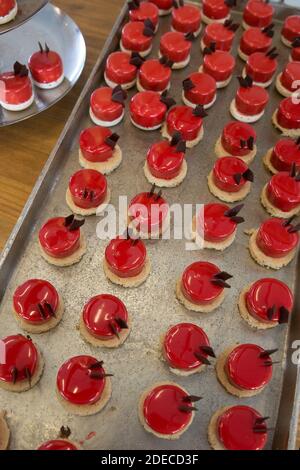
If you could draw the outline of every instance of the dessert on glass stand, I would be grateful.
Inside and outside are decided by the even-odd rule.
[[[18,62],[14,62],[13,71],[0,73],[0,81],[1,85],[0,90],[0,105],[6,110],[15,112],[24,110],[30,107],[34,101],[34,96],[32,84],[27,67]]]
[[[2,25],[14,20],[18,12],[18,8],[17,1],[15,0],[1,0],[0,3],[0,25]]]
[[[45,89],[52,89],[58,87],[64,80],[64,75],[63,64],[62,60],[60,56],[56,51],[50,50],[49,46],[45,43],[44,48],[40,42],[39,45],[39,51],[32,54],[29,59],[28,66],[34,83],[38,88]]]

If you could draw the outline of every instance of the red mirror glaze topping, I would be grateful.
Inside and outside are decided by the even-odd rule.
[[[287,255],[297,247],[299,241],[299,237],[298,233],[289,233],[288,230],[289,226],[284,225],[285,220],[278,218],[271,218],[263,222],[259,228],[256,239],[256,242],[261,251],[268,256],[275,258],[279,258],[283,257]]]
[[[223,292],[224,288],[212,283],[214,276],[220,272],[220,269],[214,264],[207,262],[199,262],[201,261],[193,263],[186,268],[182,275],[181,284],[181,288],[184,295],[187,299],[196,304],[208,304],[212,302]]]
[[[13,304],[15,312],[26,321],[35,324],[41,324],[50,320],[53,316],[53,311],[55,313],[59,304],[59,298],[58,293],[53,285],[48,281],[37,279],[30,279],[25,282],[16,289],[13,296]],[[39,303],[42,308],[44,313],[42,315],[39,307]],[[51,308],[50,308],[46,305],[49,304]]]
[[[153,1],[149,2],[144,1],[139,4],[138,8],[129,10],[129,15],[130,21],[136,21],[143,22],[148,19],[150,19],[150,20],[155,27],[157,26],[159,19],[159,12],[158,8]]]
[[[149,90],[156,91],[160,92],[165,90],[168,86],[170,82],[172,73],[171,68],[160,63],[159,59],[149,59],[143,63],[140,69],[138,74],[140,83],[144,89]]]
[[[296,62],[289,62],[284,69],[281,76],[280,80],[283,87],[292,92],[293,92],[300,88],[300,63]]]
[[[235,33],[229,29],[225,27],[222,23],[218,23],[214,22],[206,26],[203,37],[203,41],[205,46],[209,47],[211,43],[216,43],[216,49],[219,50],[230,51],[235,35]]]
[[[94,297],[89,300],[84,307],[83,312],[83,321],[90,334],[98,338],[105,339],[111,339],[115,337],[115,331],[120,332],[121,328],[116,320],[116,319],[120,319],[127,323],[128,321],[128,313],[126,308],[122,301],[113,295],[107,294],[102,294]]]
[[[190,323],[179,323],[169,329],[165,337],[163,346],[164,350],[164,355],[167,361],[172,368],[188,371],[192,371],[200,367],[203,363],[195,355],[196,351],[206,358],[207,354],[199,347],[204,346],[210,346],[208,338],[204,331],[197,325]]]
[[[25,102],[29,100],[32,96],[32,85],[29,76],[23,76],[15,75],[14,72],[7,72],[0,74],[0,81],[1,85],[0,90],[0,101],[8,104],[17,105]]]
[[[105,375],[102,379],[100,376],[105,374],[104,368],[99,364],[97,359],[91,356],[85,355],[79,355],[71,358],[64,362],[60,368],[57,375],[57,387],[58,391],[63,398],[69,402],[76,405],[91,405],[99,401],[103,392],[106,382]],[[93,366],[98,363],[97,367]],[[96,373],[97,377],[93,377]]]
[[[284,212],[288,212],[296,208],[300,205],[300,181],[298,181],[294,178],[290,176],[288,172],[280,172],[272,176],[267,186],[267,196],[269,201],[277,208]]]
[[[14,383],[14,367],[17,371],[16,376],[16,382],[28,380],[26,369],[28,369],[31,378],[33,376],[37,368],[38,360],[38,353],[36,347],[30,339],[20,334],[16,335],[8,336],[1,340],[4,347],[4,352],[6,361],[4,365],[0,363],[0,381],[11,383]]]
[[[110,241],[105,251],[105,259],[109,266],[110,270],[118,276],[124,278],[137,276],[142,270],[145,264],[147,254],[145,244],[140,240],[137,241],[129,239],[117,238]]]
[[[300,36],[300,15],[291,15],[285,19],[284,25],[282,30],[282,34],[284,38],[291,42],[295,39]]]
[[[214,78],[210,75],[205,73],[200,72],[196,72],[191,74],[188,78],[192,81],[194,87],[189,90],[185,90],[184,93],[185,97],[192,103],[198,105],[198,104],[202,105],[206,105],[211,103],[214,99],[216,95],[216,82]]]
[[[184,399],[188,396],[186,392],[177,385],[169,384],[158,386],[151,390],[144,401],[143,408],[143,413],[146,424],[155,432],[166,435],[173,435],[185,429],[190,423],[192,419],[192,413],[180,411],[180,406],[185,405]]]
[[[259,114],[263,112],[268,103],[269,99],[269,94],[265,89],[260,86],[253,85],[253,86],[245,88],[246,87],[240,87],[237,91],[235,102],[236,102],[236,106],[239,112],[246,115],[250,115],[250,116]]]
[[[293,47],[291,53],[291,57],[293,61],[298,61],[299,63],[300,59],[300,47]]]
[[[105,73],[107,78],[113,82],[117,84],[126,84],[131,82],[135,80],[137,73],[137,67],[130,63],[131,58],[131,54],[121,51],[117,51],[110,54],[107,59],[106,64]]]
[[[265,362],[271,361],[271,357],[267,355],[260,358],[260,354],[264,352],[264,349],[257,345],[253,344],[242,344],[233,349],[231,353],[228,355],[226,365],[226,371],[230,382],[235,386],[243,390],[258,390],[268,384],[272,377],[272,365],[265,365]]]
[[[158,92],[152,91],[137,92],[131,99],[130,104],[130,111],[131,117],[135,123],[145,128],[151,128],[161,124],[164,120],[167,110],[167,106],[160,100],[161,96]]]
[[[67,440],[61,439],[57,439],[55,440],[51,440],[44,443],[36,450],[56,451],[67,451],[78,450],[78,449],[74,444]]]
[[[185,155],[184,152],[176,152],[176,146],[171,146],[169,142],[165,140],[152,144],[147,154],[147,163],[150,171],[153,176],[160,178],[169,180],[176,177],[180,172]]]
[[[300,168],[300,148],[294,140],[286,138],[283,138],[278,141],[273,149],[271,157],[271,162],[274,168],[278,171],[290,171],[293,163],[295,163],[298,171]]]
[[[174,8],[172,11],[172,27],[177,31],[184,33],[194,33],[198,31],[200,27],[201,23],[201,13],[199,8],[194,5],[185,5],[178,8]]]
[[[72,175],[69,182],[69,188],[74,204],[79,207],[84,209],[95,208],[101,205],[105,199],[107,194],[107,181],[105,176],[101,173],[95,170],[87,169],[81,169]]]
[[[143,232],[149,232],[158,230],[162,228],[163,223],[166,219],[169,212],[169,206],[166,200],[162,197],[156,194],[152,194],[149,192],[143,192],[135,196],[131,201],[129,205],[128,213],[131,220],[135,219],[137,224],[137,229]]]
[[[216,20],[221,20],[227,18],[230,13],[230,8],[226,4],[224,0],[203,0],[203,11],[204,15],[211,19]]]
[[[278,323],[279,319],[279,310],[283,305],[290,313],[293,305],[293,294],[285,283],[273,278],[263,278],[252,284],[245,296],[247,308],[250,314],[254,317],[265,322],[271,322]],[[268,309],[273,308],[274,305],[275,307],[274,313],[271,319],[268,316]]]
[[[280,126],[286,129],[300,129],[300,103],[298,103],[298,99],[294,100],[291,98],[287,98],[281,101],[277,113],[277,120]]]
[[[57,81],[63,74],[63,65],[62,60],[60,56],[57,52],[51,50],[48,52],[44,51],[44,52],[39,51],[34,53],[29,60],[29,68],[33,78],[36,82],[41,83],[49,83]]]
[[[102,127],[98,126],[94,126],[83,130],[80,135],[80,139],[79,142],[81,151],[85,159],[92,162],[101,162],[109,160],[112,156],[114,150],[104,141],[112,135],[112,131],[107,128]]]
[[[264,28],[268,26],[272,23],[273,13],[274,15],[274,10],[273,6],[268,3],[261,0],[249,0],[247,4],[244,9],[243,19],[247,25],[254,27]]]
[[[203,72],[210,74],[217,82],[221,82],[226,80],[232,75],[235,65],[235,59],[230,53],[226,51],[217,50],[211,54],[205,54],[203,62]]]
[[[97,89],[92,93],[90,101],[91,108],[95,116],[99,119],[105,121],[113,121],[117,119],[122,115],[124,108],[124,104],[117,102],[112,100],[112,94],[113,90],[108,87],[102,87]]]
[[[253,127],[249,124],[236,121],[232,121],[227,124],[223,129],[222,135],[221,139],[222,145],[227,152],[235,156],[244,156],[250,153],[250,149],[246,146],[241,148],[241,139],[247,142],[250,137],[253,137],[255,145],[257,137],[256,133]]]
[[[133,21],[126,24],[125,25],[122,30],[121,37],[122,44],[124,48],[130,51],[137,52],[141,52],[146,51],[150,48],[152,41],[152,36],[144,36],[144,29],[145,27],[144,22],[138,21]]]
[[[160,10],[168,10],[172,8],[173,6],[173,0],[151,0],[151,2],[155,4]]]
[[[173,62],[180,62],[185,61],[188,57],[191,51],[191,46],[192,46],[191,42],[186,39],[184,34],[179,32],[167,32],[162,35],[160,39],[160,51],[161,55],[166,57]]]
[[[2,17],[6,16],[13,10],[16,5],[16,1],[14,0],[1,0],[0,5],[0,17]]]
[[[265,52],[269,49],[272,44],[272,38],[263,33],[261,29],[256,27],[251,27],[244,32],[241,39],[240,46],[241,51],[246,55],[250,55],[255,52]]]
[[[254,428],[257,423],[262,417],[262,415],[252,408],[248,406],[238,405],[240,406],[233,406],[229,408],[219,417],[218,424],[218,431],[219,439],[227,450],[261,450],[265,447],[267,440],[267,429],[265,423],[258,425],[261,429],[265,428],[266,432],[254,432]]]
[[[221,203],[210,203],[204,205],[204,210],[200,211],[197,217],[197,221],[199,229],[204,232],[204,240],[211,242],[221,242],[225,240],[235,232],[237,224],[224,214],[224,213],[231,208],[225,204]]]
[[[238,174],[243,175],[244,172],[247,171],[248,167],[240,158],[227,156],[217,159],[214,165],[213,170],[213,180],[216,186],[223,191],[234,193],[239,191],[243,188],[246,183],[246,179],[242,177],[239,183],[235,182],[234,175]]]
[[[80,228],[75,230],[70,231],[65,224],[65,217],[57,217],[48,220],[42,227],[39,232],[39,239],[41,246],[46,253],[51,256],[55,258],[63,258],[71,255],[79,248],[80,242]]]
[[[181,105],[183,106],[175,106],[171,109],[167,115],[166,121],[168,133],[171,137],[177,131],[181,133],[182,138],[186,141],[191,141],[197,138],[202,127],[203,122],[202,118],[193,114],[193,109],[187,106]]]
[[[249,56],[246,65],[246,74],[250,76],[255,82],[264,83],[269,82],[275,74],[278,64],[277,59],[273,59],[268,56],[262,52],[255,52]]]

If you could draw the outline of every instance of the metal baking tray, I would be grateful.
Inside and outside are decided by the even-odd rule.
[[[271,101],[263,119],[255,125],[258,135],[258,154],[252,166],[256,179],[243,211],[246,218],[244,226],[239,228],[235,243],[223,253],[209,250],[185,251],[185,240],[166,240],[147,242],[148,252],[152,262],[152,271],[145,284],[136,289],[127,290],[108,283],[101,268],[106,242],[96,238],[97,217],[88,217],[83,228],[88,240],[87,252],[81,263],[71,267],[59,269],[47,264],[40,256],[37,240],[38,229],[46,219],[55,215],[67,215],[69,211],[65,203],[65,193],[70,175],[78,169],[78,139],[80,131],[91,123],[88,116],[90,93],[102,83],[104,66],[107,55],[117,48],[122,24],[127,20],[127,8],[125,4],[118,18],[90,77],[61,135],[40,176],[0,259],[0,337],[20,331],[12,315],[12,295],[17,285],[31,277],[40,277],[50,280],[60,291],[65,301],[66,309],[62,323],[53,331],[33,338],[44,354],[46,366],[40,383],[30,391],[20,395],[0,391],[0,408],[6,409],[12,433],[11,449],[35,449],[41,442],[55,437],[61,424],[71,427],[73,440],[82,441],[86,449],[174,449],[199,450],[208,449],[207,430],[209,420],[214,411],[220,407],[240,403],[252,405],[271,419],[269,427],[274,429],[269,435],[267,448],[284,449],[295,447],[299,401],[299,376],[297,367],[291,363],[292,344],[300,328],[300,300],[299,289],[295,291],[296,303],[289,329],[285,325],[266,332],[253,332],[240,318],[237,307],[238,295],[242,288],[259,277],[271,276],[284,280],[294,290],[299,259],[278,272],[265,270],[252,260],[247,250],[248,238],[242,230],[258,226],[267,216],[259,201],[261,189],[270,176],[263,168],[262,157],[280,136],[271,124],[271,117],[281,98],[271,86]],[[274,366],[274,377],[265,391],[255,397],[241,400],[227,394],[218,382],[213,366],[202,374],[184,378],[173,376],[160,358],[159,337],[171,325],[181,321],[193,321],[205,329],[216,352],[220,353],[229,345],[236,342],[255,342],[268,349],[279,347],[276,359],[283,362]],[[67,358],[86,352],[104,360],[107,371],[113,374],[113,395],[107,407],[100,414],[86,418],[72,416],[62,409],[55,395],[56,374],[59,367]],[[160,440],[145,432],[138,420],[137,403],[142,391],[157,381],[175,381],[194,394],[203,396],[191,428],[177,441]],[[213,150],[215,142],[226,122],[231,119],[228,107],[239,83],[234,78],[229,87],[219,91],[217,101],[205,121],[205,136],[202,142],[187,153],[188,173],[186,180],[177,188],[163,190],[169,203],[203,203],[215,200],[208,190],[206,179],[215,159]],[[82,307],[92,295],[109,292],[118,296],[125,302],[133,320],[132,332],[123,346],[118,350],[95,349],[84,343],[76,329]],[[222,307],[212,314],[192,315],[177,302],[174,292],[176,280],[186,266],[197,259],[212,261],[235,276]],[[144,177],[143,166],[147,150],[152,143],[160,138],[159,132],[144,132],[132,127],[127,111],[125,121],[113,129],[121,135],[120,142],[124,152],[122,165],[108,179],[112,194],[112,203],[117,205],[118,195],[127,195],[129,199],[137,193],[150,187]],[[171,92],[180,103],[181,81],[201,64],[200,38],[193,45],[191,65],[182,71],[174,71]],[[277,11],[275,43],[280,51],[280,68],[287,60],[289,51],[280,44],[279,34],[282,19],[296,10],[278,6]],[[170,17],[162,18],[152,55],[156,56],[160,33],[169,30]],[[236,75],[240,74],[243,63],[237,59]],[[234,18],[239,22],[242,14],[236,11]],[[241,34],[239,30],[235,43],[236,48]]]
[[[18,12],[14,20],[6,24],[0,25],[0,35],[12,30],[18,27],[24,23],[28,20],[40,10],[48,3],[48,0],[17,0],[18,6]]]
[[[47,42],[50,47],[60,53],[64,64],[65,79],[59,87],[51,90],[44,90],[34,87],[35,99],[34,103],[24,111],[16,112],[8,111],[0,107],[0,127],[10,125],[31,117],[47,109],[65,96],[73,87],[81,75],[86,59],[86,48],[84,39],[82,34],[75,22],[58,7],[48,4],[29,21],[19,28],[0,36],[0,71],[11,70],[14,62],[17,60],[22,63],[27,64],[29,57],[34,51],[38,49],[38,41],[43,43]]]

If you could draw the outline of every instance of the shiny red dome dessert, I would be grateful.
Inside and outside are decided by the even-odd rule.
[[[233,117],[238,120],[242,122],[246,122],[251,123],[258,121],[263,115],[266,107],[269,101],[269,95],[265,88],[253,84],[253,82],[251,78],[247,76],[246,78],[239,78],[240,86],[237,91],[235,99],[231,103],[230,107],[230,111]]]
[[[132,21],[126,24],[125,25],[122,30],[120,43],[120,47],[123,52],[135,52],[139,53],[143,57],[145,57],[151,52],[154,33],[154,25],[148,20],[144,21]]]
[[[223,23],[230,18],[231,9],[235,4],[235,0],[203,0],[202,4],[203,14],[203,21],[208,24],[215,22]]]
[[[40,50],[31,55],[28,64],[31,75],[36,86],[42,89],[51,89],[55,88],[61,84],[64,80],[64,76],[63,63],[60,55],[56,51],[50,50],[46,43],[44,49],[40,42],[39,44]]]
[[[202,105],[204,109],[211,107],[214,103],[216,99],[217,95],[216,96],[217,87],[215,79],[211,75],[201,72],[196,72],[191,74],[190,74],[188,78],[183,81],[183,89],[182,98],[184,103],[188,106],[194,108],[198,105]]]
[[[214,50],[210,45],[210,48],[204,48],[204,55],[203,64],[198,71],[201,71],[212,76],[215,79],[217,88],[222,88],[228,85],[228,84],[231,79],[235,65],[235,59],[229,52],[220,50]]]
[[[255,52],[248,57],[244,71],[245,75],[251,77],[254,84],[259,85],[264,87],[268,87],[272,83],[275,73],[277,69],[278,65],[277,56],[278,56],[275,47],[266,53],[262,52]]]
[[[300,36],[300,15],[291,15],[286,18],[282,29],[281,38],[283,42],[286,46],[291,47],[293,42],[296,38]]]
[[[109,87],[114,88],[119,85],[125,90],[130,88],[135,85],[137,75],[139,67],[142,65],[143,61],[142,57],[137,53],[134,52],[130,54],[130,53],[120,51],[116,51],[111,53],[108,57],[106,61],[104,76],[106,82]]]
[[[298,62],[290,61],[283,70],[278,76],[276,81],[276,85],[277,91],[285,97],[288,97],[299,90],[300,86],[300,63]]]
[[[18,10],[18,8],[16,0],[1,0],[0,5],[0,25],[5,24],[13,20],[17,14]]]
[[[169,206],[166,200],[161,196],[161,190],[157,195],[154,191],[154,187],[153,186],[150,192],[143,192],[138,194],[130,201],[128,209],[128,215],[131,226],[138,232],[144,235],[153,236],[161,235],[169,224]]]
[[[280,129],[283,134],[293,137],[297,137],[300,136],[300,104],[298,99],[293,99],[293,97],[289,97],[281,101],[278,108],[273,116],[273,123],[276,127]]]
[[[154,27],[157,29],[159,20],[159,10],[157,6],[154,2],[143,1],[137,0],[133,0],[128,3],[129,13],[129,17],[131,21],[139,21],[143,22],[147,20],[150,20]]]
[[[5,72],[0,74],[0,81],[1,85],[0,90],[0,105],[5,109],[9,111],[21,111],[31,106],[34,100],[34,96],[31,81],[28,75],[28,70],[25,65],[20,64],[19,62],[15,62],[13,72]]]
[[[275,11],[273,6],[263,0],[249,0],[246,5],[243,11],[243,26],[246,28],[251,27],[255,27],[264,28],[268,26],[272,23],[273,16]]]
[[[256,132],[254,128],[249,124],[241,122],[236,121],[232,121],[227,124],[223,128],[221,137],[220,142],[221,148],[219,152],[218,151],[218,156],[229,155],[241,158],[243,160],[247,161],[247,158],[251,152],[255,149],[257,138]]]
[[[180,32],[172,31],[163,34],[160,39],[160,46],[159,52],[160,56],[165,57],[173,63],[172,68],[176,69],[180,69],[186,67],[190,60],[190,55],[192,46],[191,42],[195,37],[191,34],[184,34]]]
[[[183,33],[193,33],[196,38],[201,30],[201,11],[196,5],[186,4],[182,1],[178,2],[175,0],[174,5],[172,12],[172,17],[171,26],[172,30],[177,31]]]
[[[127,95],[120,85],[119,85],[112,89],[108,87],[101,87],[95,90],[92,94],[90,100],[90,116],[92,120],[96,125],[100,126],[109,127],[117,125],[123,119],[124,115],[124,102]]]
[[[274,33],[271,24],[270,26],[261,30],[260,28],[256,27],[252,27],[248,29],[243,33],[238,51],[239,56],[242,60],[247,61],[248,57],[252,54],[256,52],[261,52],[266,53],[270,48],[272,44],[272,40]]]
[[[162,135],[170,140],[174,134],[174,133],[179,132],[182,138],[186,143],[187,147],[192,147],[198,143],[203,137],[203,118],[207,115],[201,105],[199,105],[194,109],[188,106],[185,105],[181,106],[175,106],[168,112],[165,125],[162,132]]]
[[[160,16],[164,16],[170,14],[172,10],[173,6],[173,0],[151,0],[151,3],[155,4],[158,7]]]
[[[224,24],[220,23],[214,22],[206,26],[203,36],[201,40],[201,47],[203,51],[205,47],[210,47],[211,44],[214,43],[216,50],[230,51],[232,47],[235,35],[238,25],[231,22],[231,20],[227,20]]]
[[[295,163],[295,169],[298,170],[300,169],[300,142],[287,138],[282,138],[276,143],[271,152],[270,161],[272,166],[275,171],[285,171],[289,172]]]
[[[167,97],[165,93],[161,94],[154,91],[142,91],[144,92],[139,92],[132,97],[130,103],[130,114],[132,123],[137,127],[143,130],[155,130],[161,127],[166,115],[168,108],[175,103],[173,99]]]
[[[138,74],[138,78],[137,87],[139,91],[153,91],[161,93],[168,89],[169,89],[172,74],[171,70],[172,64],[168,59],[162,57],[159,59],[150,59],[144,62],[141,66]]]

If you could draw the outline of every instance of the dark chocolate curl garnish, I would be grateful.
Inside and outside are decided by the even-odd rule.
[[[289,175],[294,178],[296,175],[296,164],[297,163],[293,162],[291,167]]]
[[[252,182],[254,181],[254,175],[251,169],[249,167],[243,174],[243,178],[247,181]]]
[[[131,10],[135,10],[139,8],[139,2],[140,4],[139,0],[134,0],[129,2],[128,3],[128,9]]]
[[[270,37],[270,38],[274,36],[274,30],[273,32],[274,25],[273,23],[271,24],[263,29],[262,28],[262,32],[267,36]]]
[[[275,314],[276,308],[276,307],[274,304],[273,306],[268,308],[267,311],[267,315],[269,321],[270,319],[270,322],[273,318]]]
[[[38,42],[39,48],[41,53],[43,53],[44,52],[43,47],[41,43],[42,42]]]
[[[15,367],[13,367],[11,371],[12,378],[13,384],[15,384],[17,380],[18,376],[18,369]]]
[[[157,201],[161,198],[162,194],[162,190],[160,190],[157,194],[155,198],[155,201]]]
[[[264,364],[264,366],[269,367],[275,365],[275,364],[279,364],[281,362],[279,361],[274,361],[268,360],[270,361],[265,361]]]
[[[31,386],[31,380],[32,376],[30,371],[29,368],[25,367],[27,368],[24,369],[25,375],[29,383],[30,388]]]
[[[84,225],[85,221],[85,219],[79,220],[74,219],[70,226],[68,228],[69,231],[74,231],[80,228],[80,227]]]
[[[128,329],[128,323],[127,325],[126,321],[119,317],[115,318],[115,320],[118,325],[121,329]],[[136,240],[133,241],[136,242]]]
[[[186,151],[186,142],[183,140],[181,140],[176,146],[176,150],[177,152],[181,152],[185,153]]]
[[[195,35],[193,33],[189,32],[190,33],[185,34],[185,39],[191,42],[195,40]]]
[[[296,145],[300,145],[300,137],[298,137],[296,141]]]
[[[139,53],[133,52],[131,55],[130,63],[138,68],[140,68],[143,63],[144,63],[145,59],[138,54]]]
[[[203,50],[203,55],[210,55],[214,52],[208,47],[205,47]]]
[[[67,228],[72,223],[74,219],[74,215],[72,214],[70,215],[66,217],[65,216],[65,220],[64,224]]]
[[[272,54],[276,52],[277,48],[276,50],[276,46],[272,48],[264,54],[268,57],[272,55]]]
[[[40,314],[43,319],[46,319],[47,317],[47,316],[42,305],[39,303],[38,302],[37,306]]]
[[[111,322],[110,321],[109,326],[115,336],[119,339],[119,335],[118,331],[113,322]]]
[[[149,194],[149,197],[151,197],[155,194],[155,190],[156,186],[154,183],[151,187]]]
[[[210,362],[204,355],[197,351],[196,352],[195,350],[194,355],[201,363],[206,365],[210,365]]]
[[[64,427],[66,426],[61,426],[60,430],[59,437],[63,438],[67,438],[71,435],[71,431],[69,427],[68,426]]]
[[[119,140],[119,135],[115,133],[114,133],[105,139],[105,143],[110,146],[113,150],[114,149],[116,145],[118,140]]]
[[[207,54],[210,55],[216,51],[216,42],[211,42],[209,46],[210,47],[205,47],[203,51],[203,55]]]
[[[240,141],[240,145],[241,149],[244,149],[246,147],[247,143],[248,142],[242,139]]]
[[[113,89],[112,94],[112,101],[117,102],[122,104],[126,98],[127,97],[127,93],[122,88],[120,85],[118,85]]]
[[[204,117],[208,116],[208,115],[204,109],[203,105],[197,105],[193,110],[193,114],[198,117],[204,118]]]
[[[174,63],[174,62],[167,58],[168,57],[163,56],[161,58],[160,56],[159,62],[163,65],[167,67],[172,68],[172,67]]]
[[[298,37],[294,39],[292,43],[292,47],[295,48],[296,48],[300,47],[300,37]]]
[[[251,135],[247,141],[247,145],[249,149],[249,150],[253,150],[254,146],[254,137],[252,136]]]
[[[145,26],[143,31],[143,35],[147,37],[153,37],[155,35],[154,30],[149,27]]]
[[[201,351],[202,351],[208,355],[209,356],[215,358],[216,356],[213,350],[210,346],[209,346],[204,345],[199,347]]]
[[[283,306],[282,305],[279,309],[279,314],[278,323],[281,324],[288,323],[290,312]]]
[[[260,417],[255,420],[255,425],[265,423],[266,419],[267,420],[271,418],[268,416],[264,417]]]
[[[136,244],[138,243],[140,239],[139,238],[135,238],[134,240],[133,238],[131,242],[132,246],[138,245]]]
[[[276,348],[274,349],[266,350],[262,351],[259,355],[260,358],[264,358],[268,357],[278,351],[278,348]]]
[[[221,279],[217,279],[213,278],[211,281],[213,284],[218,286],[222,288],[231,288],[231,286],[223,280]]]
[[[253,83],[253,79],[248,75],[245,77],[239,76],[238,79],[241,87],[246,88],[248,88],[252,87]]]
[[[187,406],[181,405],[178,407],[179,411],[181,411],[187,413],[189,413],[193,411],[197,411],[197,408],[192,406]]]
[[[95,196],[95,194],[93,190],[91,190],[89,196],[90,201],[94,201],[93,200]]]
[[[178,131],[174,132],[174,133],[170,142],[170,145],[173,146],[177,145],[182,139],[182,136],[180,132]]]
[[[299,231],[300,231],[300,223],[294,226],[289,227],[288,230],[289,233],[295,233]]]
[[[87,199],[89,193],[87,188],[84,188],[82,195],[82,197],[83,199]]]
[[[182,401],[187,403],[191,403],[199,401],[203,398],[202,397],[194,395],[188,395],[190,396],[183,397]]]
[[[294,219],[295,219],[296,215],[294,215],[289,218],[285,220],[284,219],[283,226],[285,226],[291,225],[291,224]]]
[[[182,81],[184,82],[182,82],[184,91],[188,91],[194,88],[195,88],[195,86],[191,79],[189,78],[186,79]]]
[[[233,175],[233,178],[237,185],[239,185],[242,179],[242,175],[241,173],[237,173]]]
[[[236,7],[236,0],[224,0],[224,3],[230,8],[234,7],[235,5]]]
[[[14,64],[13,69],[14,67],[14,73],[15,75],[20,77],[24,77],[28,76],[28,72],[29,73],[27,68],[26,65],[24,65],[16,61]]]
[[[241,205],[238,205],[224,212],[224,215],[228,217],[236,216],[244,206],[244,204],[239,204]]]
[[[253,428],[253,432],[259,434],[266,434],[268,430],[267,429],[265,426],[254,426]]]
[[[103,379],[106,377],[110,377],[114,375],[112,374],[110,374],[98,372],[92,372],[90,375],[91,378],[94,379],[102,380]]]
[[[231,31],[235,32],[239,27],[239,24],[235,23],[234,24],[232,19],[229,19],[224,22],[224,27]]]
[[[174,106],[176,103],[174,99],[170,97],[168,97],[166,92],[165,92],[161,94],[160,101],[165,104],[168,109],[172,106]]]
[[[90,370],[94,370],[102,367],[104,362],[102,361],[96,361],[96,362],[92,364],[88,367]]]
[[[179,6],[176,0],[173,0],[173,6],[176,10],[177,8],[178,10]]]
[[[48,54],[50,51],[50,49],[48,45],[47,44],[46,42],[45,44],[45,52]]]
[[[153,31],[155,30],[155,26],[152,21],[148,18],[144,21],[144,25],[148,28],[153,30]]]
[[[44,304],[46,308],[52,317],[55,317],[55,313],[50,303],[46,302],[44,303],[46,304]]]
[[[246,220],[243,217],[239,216],[233,216],[229,219],[237,224],[243,223]]]
[[[228,280],[234,277],[230,274],[224,271],[221,271],[213,276],[215,277],[213,278],[218,279],[222,279],[224,281]]]

